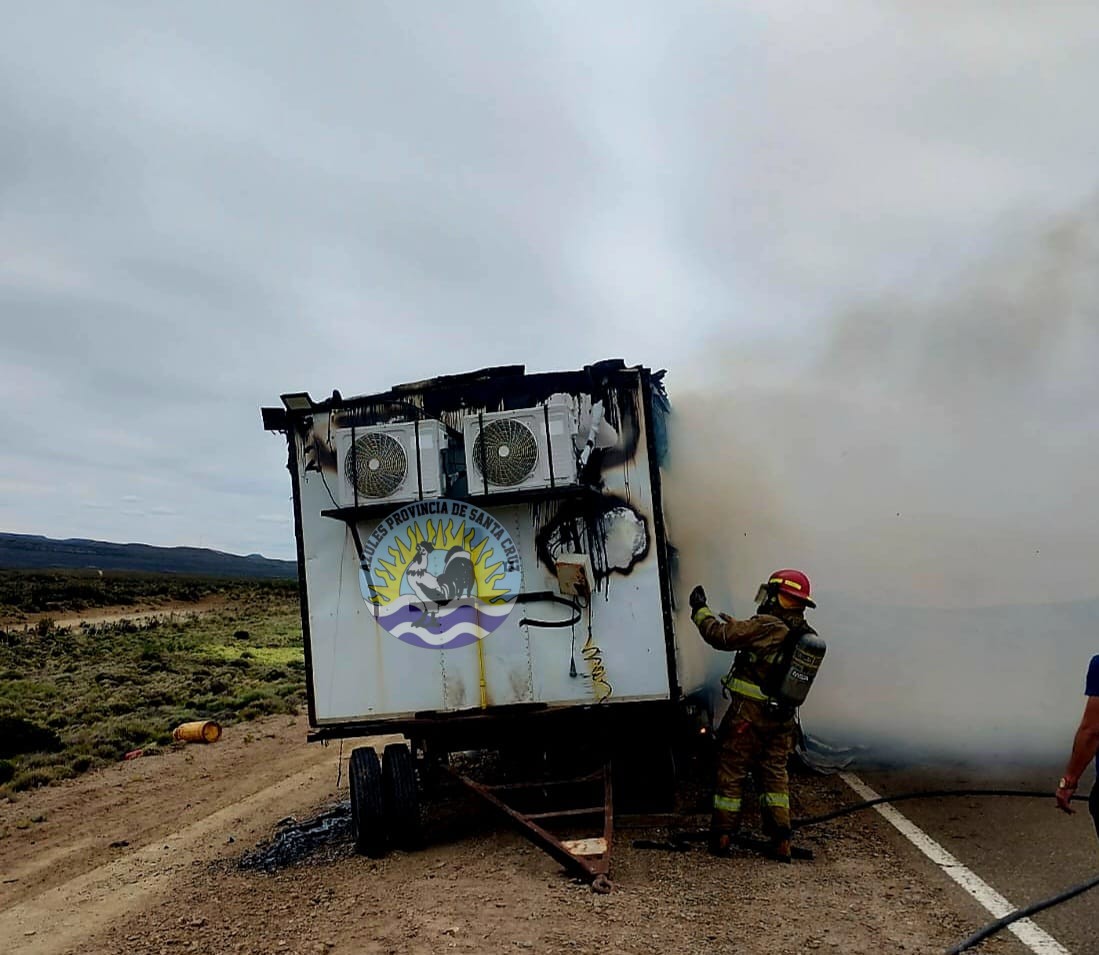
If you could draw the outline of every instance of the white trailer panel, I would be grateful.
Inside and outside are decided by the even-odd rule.
[[[316,404],[300,396],[286,396],[287,414],[269,419],[288,434],[304,595],[310,712],[314,727],[334,727],[523,704],[585,706],[700,697],[712,712],[713,690],[729,660],[706,647],[690,627],[682,642],[675,639],[671,550],[664,536],[655,426],[663,394],[647,369],[605,363],[572,373],[526,376],[521,369],[499,370],[399,387],[382,395]],[[449,433],[450,455],[444,495],[398,505],[340,506],[341,462],[330,436],[348,429],[424,419],[441,422]],[[529,487],[483,495],[466,475],[470,451],[462,446],[472,414],[497,420],[510,408],[523,409],[525,424],[538,419],[529,409],[552,403],[556,427],[562,400],[574,408],[576,468],[559,484],[553,474],[525,478]],[[460,562],[467,557],[485,613],[474,611],[478,627],[491,617],[494,629],[483,638],[438,649],[405,641],[437,639],[428,631],[462,604],[441,582],[442,552]],[[485,602],[486,554],[504,555],[512,554],[509,615],[502,595],[491,608]],[[590,597],[562,592],[554,561],[561,555],[584,555],[572,562],[590,565],[595,585]],[[421,611],[416,631],[399,638],[389,631],[396,594]],[[442,604],[424,604],[423,580],[440,589]],[[410,545],[379,553],[381,535],[406,542]],[[481,552],[467,545],[476,539],[487,541]],[[417,540],[429,543],[413,556]]]

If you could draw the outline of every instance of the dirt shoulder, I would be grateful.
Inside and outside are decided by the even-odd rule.
[[[429,847],[375,861],[356,856],[344,839],[273,875],[239,869],[236,862],[289,815],[302,816],[346,797],[346,772],[338,789],[339,747],[305,743],[304,718],[274,717],[231,728],[221,742],[119,765],[0,805],[0,934],[10,955],[192,952],[401,953],[533,951],[559,953],[828,952],[941,952],[973,923],[949,888],[939,884],[872,819],[848,818],[806,832],[800,842],[816,852],[816,861],[783,866],[746,853],[730,860],[714,860],[703,852],[673,853],[633,848],[630,840],[661,833],[620,830],[613,863],[614,893],[601,897],[569,879],[551,859],[497,825],[477,804],[460,797],[439,808]],[[797,782],[796,813],[804,816],[853,799],[838,779]]]
[[[169,600],[139,602],[131,605],[94,607],[81,611],[0,614],[0,627],[34,628],[41,619],[49,619],[54,628],[76,627],[82,623],[95,624],[115,623],[122,620],[129,620],[135,623],[157,618],[168,619],[174,616],[200,615],[224,608],[232,602],[231,596],[223,595],[212,595],[193,601]]]

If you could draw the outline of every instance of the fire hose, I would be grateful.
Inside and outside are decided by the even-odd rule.
[[[826,814],[792,821],[792,828],[797,829],[822,823],[883,804],[918,799],[952,797],[987,796],[1033,798],[1051,799],[1051,793],[1028,790],[994,789],[948,789],[916,791],[875,798],[850,805]],[[1088,796],[1073,795],[1073,801],[1087,802]]]
[[[1049,793],[1024,790],[990,789],[956,789],[952,790],[933,790],[905,793],[868,800],[825,814],[794,821],[791,826],[796,829],[825,822],[882,804],[922,798],[981,796],[995,796],[1049,799]],[[1003,930],[1015,922],[1061,904],[1099,886],[1099,874],[1090,879],[1066,889],[1046,899],[1027,905],[991,922],[947,951],[946,955],[958,955]],[[1072,801],[1086,802],[1088,797],[1074,794]]]
[[[884,804],[918,799],[983,796],[1050,799],[1050,793],[1027,790],[994,789],[948,789],[915,791],[861,801],[824,814],[793,820],[791,826],[796,830],[823,823]],[[949,950],[945,955],[958,955],[1001,931],[1018,920],[1056,906],[1099,886],[1099,875],[1052,896],[1018,909],[990,923]],[[703,831],[698,833],[685,832],[673,833],[669,843],[639,842],[634,845],[640,848],[663,848],[682,852],[688,843],[706,837]],[[1086,802],[1088,796],[1074,795],[1071,801]],[[756,848],[752,842],[744,847]]]
[[[946,955],[958,955],[1004,929],[1014,922],[1065,902],[1099,885],[1099,874],[1089,880],[1069,888],[1049,898],[1018,909],[1001,918],[990,923],[976,933],[949,949]]]
[[[821,815],[792,820],[791,828],[796,830],[823,823],[874,807],[881,804],[918,799],[952,797],[993,796],[1031,798],[1051,798],[1049,793],[1029,790],[993,789],[955,789],[915,791],[861,801]],[[688,832],[677,832],[671,836],[673,842],[695,841],[704,838],[707,833],[704,829],[694,833]],[[1081,795],[1074,795],[1071,801],[1086,802],[1089,797]],[[645,847],[653,847],[656,845],[647,843]]]
[[[932,790],[904,793],[867,800],[826,814],[793,821],[792,826],[796,829],[825,822],[882,804],[922,798],[982,796],[1034,798],[1050,799],[1050,793],[1025,790],[991,789],[954,789],[950,790]],[[1089,880],[1069,888],[1049,898],[1018,909],[988,924],[976,933],[949,949],[946,955],[958,955],[1001,931],[1017,921],[1065,902],[1099,885],[1099,874]],[[1074,794],[1072,801],[1086,802],[1088,797]]]

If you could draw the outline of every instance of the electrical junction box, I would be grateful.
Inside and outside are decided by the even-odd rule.
[[[585,554],[564,553],[557,556],[555,560],[555,566],[559,589],[562,594],[577,596],[590,596],[594,587],[592,569],[589,557]]]

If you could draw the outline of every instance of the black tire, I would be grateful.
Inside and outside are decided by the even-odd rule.
[[[352,832],[357,852],[376,858],[383,856],[386,850],[386,833],[382,771],[376,751],[371,747],[359,747],[352,752],[349,763]]]
[[[392,742],[385,747],[383,761],[383,787],[386,824],[395,845],[403,849],[413,849],[420,845],[422,836],[419,792],[412,754],[406,744]]]

